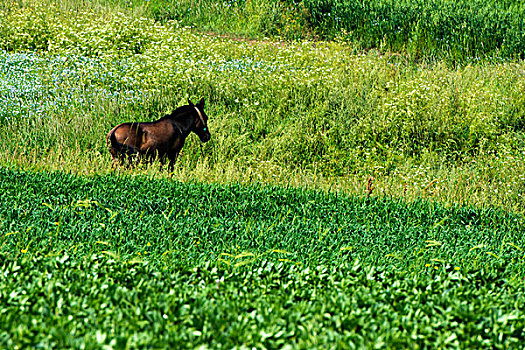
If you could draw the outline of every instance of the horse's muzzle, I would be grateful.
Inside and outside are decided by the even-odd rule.
[[[211,134],[210,133],[207,133],[199,135],[200,140],[204,143],[210,140],[211,136]]]

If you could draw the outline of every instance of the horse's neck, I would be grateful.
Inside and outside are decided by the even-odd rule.
[[[187,137],[191,131],[193,127],[194,122],[194,118],[192,117],[191,112],[187,112],[187,113],[182,114],[176,118],[173,119],[173,121],[176,125],[183,135],[185,137]]]

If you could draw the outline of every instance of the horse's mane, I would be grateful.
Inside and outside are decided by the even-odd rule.
[[[164,120],[170,119],[171,120],[176,120],[185,115],[189,112],[191,112],[191,110],[189,110],[190,105],[185,105],[177,108],[170,114],[168,114],[160,118],[159,121]]]

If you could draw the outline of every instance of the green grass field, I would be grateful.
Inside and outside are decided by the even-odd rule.
[[[444,206],[424,201],[409,204],[386,199],[353,197],[306,190],[256,186],[187,184],[141,177],[103,175],[86,178],[58,173],[37,173],[2,169],[0,217],[2,228],[0,263],[2,267],[0,323],[3,329],[0,343],[5,347],[40,345],[47,347],[112,346],[119,347],[241,347],[351,347],[388,345],[392,347],[429,346],[490,347],[518,346],[523,338],[525,318],[521,312],[524,301],[523,218],[494,210]]]
[[[525,83],[519,26],[523,13],[519,3],[463,1],[436,13],[436,2],[370,0],[365,7],[348,7],[346,1],[179,1],[77,1],[33,0],[0,3],[0,294],[0,348],[87,348],[519,348],[524,340],[524,280]],[[126,121],[150,121],[204,96],[212,140],[203,145],[191,134],[172,174],[159,171],[158,166],[113,170],[105,138],[112,126]],[[492,31],[451,30],[450,22],[481,26],[488,20],[499,25]],[[446,46],[428,34],[450,35],[463,43]],[[387,31],[394,24],[404,27],[407,37]],[[365,13],[374,13],[382,22],[378,29]],[[406,17],[395,17],[401,6],[406,6]]]

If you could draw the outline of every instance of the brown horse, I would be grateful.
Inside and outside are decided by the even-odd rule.
[[[129,166],[133,166],[133,159],[138,157],[138,160],[145,159],[150,163],[158,157],[162,168],[167,157],[169,162],[167,171],[172,172],[174,168],[174,163],[181,150],[188,135],[192,132],[196,133],[202,142],[207,142],[211,137],[207,124],[208,117],[204,111],[204,98],[195,105],[188,99],[188,105],[177,108],[170,114],[165,116],[154,122],[141,122],[123,123],[113,128],[107,135],[107,144],[115,165],[118,158],[122,166],[127,156]]]

